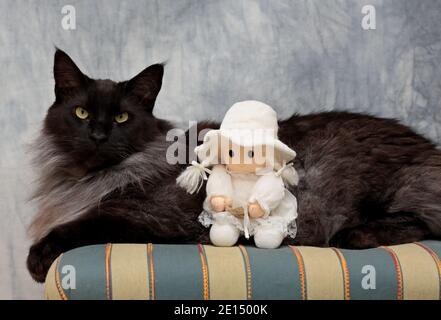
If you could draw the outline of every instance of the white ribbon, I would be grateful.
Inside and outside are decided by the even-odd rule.
[[[276,176],[280,176],[283,172],[286,169],[293,166],[293,163],[292,162],[288,164],[284,163],[284,164],[281,169],[278,170],[275,174]]]
[[[212,171],[206,167],[196,161],[192,161],[191,164],[193,166],[199,169],[204,180],[208,180],[207,173],[210,174],[212,173]]]
[[[245,206],[243,207],[244,211],[244,222],[243,220],[244,228],[244,235],[246,239],[249,239],[250,235],[249,234],[249,226],[250,224],[248,210],[247,206]]]

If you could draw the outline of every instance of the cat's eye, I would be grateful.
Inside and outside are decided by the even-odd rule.
[[[116,115],[115,118],[114,118],[117,123],[122,123],[127,121],[129,117],[128,113],[127,112],[123,112],[123,113]]]
[[[89,116],[89,115],[88,111],[81,107],[76,107],[75,110],[75,115],[79,118],[83,120],[87,119]]]
[[[233,150],[229,150],[229,153],[228,153],[231,158],[235,157],[234,156],[234,154]]]
[[[249,158],[253,158],[254,156],[254,151],[250,150],[249,152],[248,150],[248,156]]]

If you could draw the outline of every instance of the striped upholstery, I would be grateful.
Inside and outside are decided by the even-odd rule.
[[[347,250],[331,248],[301,247],[286,247],[270,250],[242,246],[225,248],[202,245],[121,244],[94,245],[75,249],[60,256],[51,267],[46,280],[46,298],[51,299],[186,299],[194,300],[211,299],[415,299],[440,299],[441,258],[441,242],[433,241],[363,250]],[[75,288],[67,286],[67,276],[74,267],[75,273]]]

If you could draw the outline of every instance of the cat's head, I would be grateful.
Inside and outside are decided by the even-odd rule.
[[[92,79],[85,75],[65,52],[57,49],[54,60],[55,96],[55,101],[48,111],[44,125],[44,134],[50,137],[58,152],[62,153],[65,158],[71,159],[73,168],[82,171],[93,171],[119,162],[136,152],[143,150],[146,144],[156,138],[169,124],[154,117],[152,113],[156,98],[161,88],[163,73],[163,64],[156,64],[150,66],[128,81],[116,82],[109,80],[98,80]]]

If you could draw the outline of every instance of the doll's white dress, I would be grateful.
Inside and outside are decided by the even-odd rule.
[[[263,169],[254,174],[241,174],[228,172],[224,165],[215,165],[208,179],[206,188],[207,196],[203,205],[204,210],[199,217],[199,221],[205,226],[208,227],[213,224],[229,224],[235,227],[243,234],[254,235],[263,229],[271,229],[282,234],[284,239],[287,235],[293,239],[296,235],[297,229],[295,221],[297,217],[297,200],[286,187],[281,176],[277,175],[272,168]],[[213,196],[221,196],[229,198],[233,200],[232,208],[242,208],[247,211],[248,204],[256,202],[261,206],[265,213],[263,217],[255,219],[240,218],[227,211],[221,212],[214,212],[211,207],[210,201]]]

